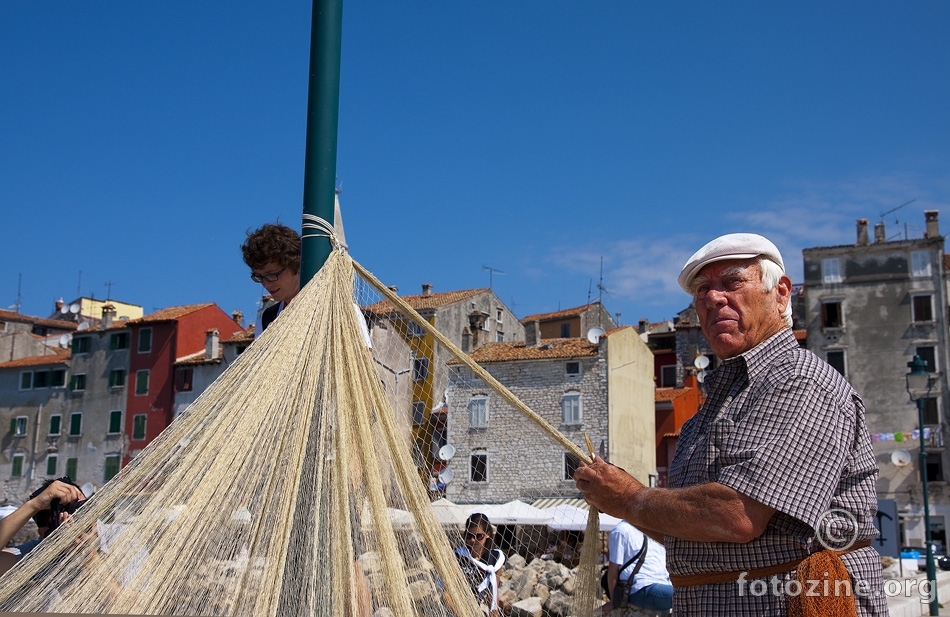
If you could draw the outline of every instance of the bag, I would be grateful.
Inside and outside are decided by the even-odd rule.
[[[639,551],[618,570],[618,575],[628,568],[635,561],[637,562],[631,575],[625,580],[619,580],[615,586],[614,591],[614,597],[610,598],[613,609],[618,609],[627,607],[632,586],[637,573],[644,563],[647,552],[648,544],[648,538],[644,535],[643,545]],[[608,577],[608,567],[604,568],[601,580],[601,585],[605,593],[609,596]]]

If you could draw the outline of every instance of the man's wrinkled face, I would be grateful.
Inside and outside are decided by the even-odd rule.
[[[781,315],[790,300],[791,283],[787,276],[782,276],[778,284],[771,291],[765,292],[760,267],[756,259],[741,260],[725,260],[711,263],[703,268],[693,281],[694,301],[702,330],[713,352],[721,359],[731,358],[751,349],[787,326]]]

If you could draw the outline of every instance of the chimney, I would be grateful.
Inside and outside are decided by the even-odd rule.
[[[206,332],[206,344],[205,355],[206,359],[217,359],[219,355],[219,338],[220,334],[217,329],[211,329]]]
[[[696,373],[692,371],[686,371],[684,377],[684,387],[689,388],[698,388],[698,381]]]
[[[868,224],[868,219],[864,218],[862,219],[857,219],[857,245],[869,245]]]
[[[232,319],[236,325],[243,328],[243,312],[239,310],[232,311]]]
[[[113,304],[107,303],[102,306],[101,323],[102,329],[107,329],[111,327],[116,316],[116,310]]]
[[[55,305],[55,312],[62,312],[61,310],[64,306],[65,305],[64,301],[62,297],[61,297],[56,300]]]
[[[926,225],[925,238],[936,238],[940,237],[938,219],[939,211],[935,210],[927,210],[924,212],[925,216]]]
[[[432,284],[430,283],[423,283],[422,286],[422,294],[423,296],[427,296],[432,294]]]
[[[534,320],[525,325],[525,346],[534,346],[539,344],[541,339],[540,334],[540,323],[538,320]]]
[[[874,233],[874,239],[875,243],[882,243],[886,242],[886,236],[885,225],[883,221],[875,224]]]
[[[642,334],[647,332],[648,327],[649,323],[649,320],[645,318],[641,318],[638,323],[638,333]]]

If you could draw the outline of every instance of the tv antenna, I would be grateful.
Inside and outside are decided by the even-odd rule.
[[[108,281],[103,284],[107,287],[107,291],[106,300],[111,299],[111,289],[113,285],[118,284],[112,281]]]
[[[602,303],[602,295],[606,293],[607,294],[612,294],[613,292],[605,287],[603,283],[603,258],[601,255],[600,264],[600,274],[599,281],[597,287],[599,291],[598,298],[598,303]]]
[[[496,273],[503,275],[505,274],[505,272],[487,265],[483,265],[482,268],[488,270],[490,275],[490,281],[489,288],[492,289],[493,279],[493,274]]]
[[[906,202],[879,215],[883,223],[884,217],[916,201],[916,198]],[[898,225],[899,221],[896,217],[894,223]]]

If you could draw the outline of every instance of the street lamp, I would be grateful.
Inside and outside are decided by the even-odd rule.
[[[932,594],[930,605],[930,616],[939,615],[939,603],[937,597],[936,574],[931,535],[927,473],[927,455],[924,437],[924,400],[929,397],[936,380],[936,374],[927,371],[927,364],[919,356],[915,355],[912,361],[907,363],[910,372],[906,376],[907,390],[911,400],[916,402],[918,414],[920,445],[920,470],[922,485],[924,518],[927,580]]]

